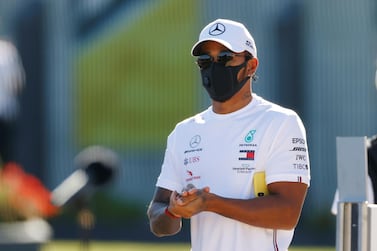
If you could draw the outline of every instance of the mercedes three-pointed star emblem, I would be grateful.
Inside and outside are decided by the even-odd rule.
[[[223,24],[219,23],[215,23],[215,24],[211,26],[209,30],[209,34],[213,36],[217,36],[223,34],[225,31],[225,26]]]

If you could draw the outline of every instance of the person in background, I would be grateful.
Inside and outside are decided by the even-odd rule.
[[[205,26],[191,52],[200,70],[203,86],[211,98],[212,105],[206,110],[177,124],[175,128],[168,137],[164,161],[158,178],[154,195],[147,212],[150,222],[151,231],[157,236],[173,235],[180,231],[182,218],[190,219],[192,251],[264,251],[287,250],[290,245],[296,225],[299,219],[310,181],[309,156],[304,125],[296,112],[268,101],[252,92],[252,83],[256,76],[258,61],[256,44],[251,34],[242,23],[225,19],[218,19]]]
[[[0,161],[7,162],[11,160],[11,156],[13,137],[14,124],[13,123],[18,115],[19,109],[18,97],[24,86],[25,81],[24,71],[20,57],[16,48],[11,42],[0,38]]]
[[[377,134],[368,139],[367,151],[368,165],[368,173],[370,180],[371,189],[372,193],[371,197],[373,198],[368,202],[372,203],[376,203],[377,201]]]
[[[371,180],[371,183],[373,188],[374,194],[373,196],[374,200],[372,203],[377,203],[377,134],[375,134],[375,135],[369,138],[368,153],[368,173]],[[377,71],[376,69],[375,78],[375,85],[377,91]]]

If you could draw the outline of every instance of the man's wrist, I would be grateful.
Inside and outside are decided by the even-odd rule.
[[[165,209],[164,213],[168,216],[173,219],[179,219],[182,217],[180,216],[179,216],[173,213],[169,210],[169,206],[168,205]]]

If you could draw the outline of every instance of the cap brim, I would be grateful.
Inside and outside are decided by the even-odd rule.
[[[206,39],[198,41],[192,48],[191,53],[194,56],[199,56],[201,53],[201,48],[204,42],[210,41],[214,41],[219,43],[223,45],[229,49],[230,50],[234,52],[239,53],[243,51],[242,49],[238,49],[231,46],[231,44],[226,41],[222,40],[223,39],[209,38],[211,39],[206,38]]]

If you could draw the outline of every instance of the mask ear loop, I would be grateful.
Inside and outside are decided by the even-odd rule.
[[[246,76],[242,81],[238,83],[238,90],[240,90],[249,79],[253,77],[251,76]],[[237,67],[240,67],[240,66],[244,68],[245,66],[246,68],[247,63],[251,58],[246,59],[248,60],[244,60],[246,61]],[[238,66],[234,66],[236,67]]]

